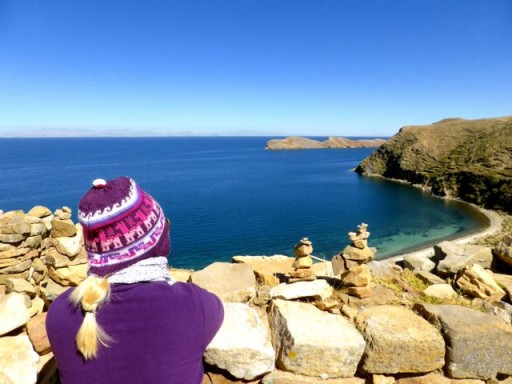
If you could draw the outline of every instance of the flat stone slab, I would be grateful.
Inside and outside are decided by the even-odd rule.
[[[246,264],[236,264],[219,262],[215,262],[204,269],[190,274],[190,281],[203,288],[217,295],[223,302],[246,302],[256,295],[256,280],[252,268]]]
[[[301,281],[289,284],[285,283],[280,284],[272,288],[269,293],[271,298],[290,300],[301,298],[312,297],[318,300],[324,300],[328,298],[332,295],[333,291],[332,287],[324,280],[319,279],[312,281]]]
[[[453,305],[440,305],[420,304],[415,307],[421,314],[425,318],[439,328],[444,335],[447,347],[446,362],[445,369],[450,377],[463,379],[470,378],[487,380],[496,377],[497,374],[512,375],[512,327],[506,324],[498,317],[465,307]]]
[[[366,341],[366,347],[362,367],[365,372],[377,374],[413,373],[429,372],[441,368],[445,363],[445,342],[439,331],[427,321],[410,310],[405,308],[387,305],[369,307],[359,312],[355,320],[356,325]]]
[[[226,370],[235,377],[246,380],[250,380],[272,371],[275,365],[275,352],[271,343],[268,331],[254,310],[242,303],[224,303],[224,321],[219,331],[207,348],[204,357],[207,363]]]
[[[0,336],[10,332],[11,331],[24,325],[30,320],[30,314],[28,309],[26,307],[24,294],[14,292],[6,295],[0,298]]]
[[[323,312],[311,305],[306,303],[286,301],[277,299],[273,301],[269,317],[272,336],[272,341],[277,353],[276,363],[279,368],[286,371],[307,376],[320,377],[326,375],[331,378],[350,377],[354,376],[365,348],[365,342],[362,336],[350,322],[341,316]]]
[[[485,268],[490,268],[493,260],[493,257],[491,249],[485,246],[464,244],[462,245],[447,241],[434,245],[435,259],[440,260],[437,266],[437,273],[442,277],[450,276],[455,274],[459,271],[474,264],[478,264]]]
[[[39,356],[33,349],[32,345],[27,335],[21,335],[12,337],[4,337],[0,338],[0,383],[5,384],[34,384],[37,380],[37,375]]]
[[[277,286],[280,282],[279,275],[284,275],[288,274],[294,270],[293,266],[294,258],[282,255],[275,255],[273,256],[234,256],[231,260],[235,263],[242,263],[250,265],[253,269],[257,280],[259,284],[270,286]]]

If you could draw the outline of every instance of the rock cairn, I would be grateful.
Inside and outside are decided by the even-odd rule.
[[[311,268],[313,264],[313,260],[310,256],[313,250],[312,242],[306,237],[301,239],[300,243],[294,247],[294,252],[296,256],[295,260],[292,265],[294,269],[290,274],[289,282],[306,281],[311,281],[316,279],[315,275]]]
[[[51,383],[55,375],[56,367],[46,334],[45,322],[47,309],[53,300],[70,286],[75,286],[86,277],[87,267],[87,259],[83,244],[82,231],[79,224],[75,225],[71,219],[71,209],[63,207],[53,213],[46,207],[36,206],[27,213],[20,211],[12,211],[0,213],[0,382],[21,384],[37,382],[39,384]],[[12,353],[13,349],[20,352],[15,357]]]
[[[334,256],[332,260],[333,270],[334,275],[339,275],[349,270],[355,266],[367,263],[373,260],[377,249],[368,247],[368,239],[371,233],[367,231],[368,225],[362,222],[357,228],[357,232],[349,232],[348,236],[351,243],[345,247],[343,251],[338,255]]]

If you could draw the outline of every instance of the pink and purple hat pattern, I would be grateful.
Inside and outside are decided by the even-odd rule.
[[[99,276],[105,276],[116,272],[145,258],[168,255],[170,250],[169,228],[162,210],[158,203],[148,194],[141,189],[131,178],[121,177],[110,181],[95,180],[93,188],[89,190],[79,203],[79,220],[83,227],[84,243],[88,258],[90,273]]]

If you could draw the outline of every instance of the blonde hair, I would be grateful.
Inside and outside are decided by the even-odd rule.
[[[105,332],[97,322],[96,317],[96,311],[98,307],[107,301],[110,293],[110,286],[107,279],[94,276],[89,276],[75,288],[71,294],[70,299],[76,306],[80,305],[85,313],[84,319],[76,336],[76,345],[78,350],[83,356],[85,360],[90,360],[97,357],[99,343],[107,348],[112,341],[110,336]]]

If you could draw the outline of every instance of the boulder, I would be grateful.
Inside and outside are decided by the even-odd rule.
[[[313,281],[301,281],[290,284],[284,283],[278,285],[272,288],[269,293],[271,298],[276,298],[290,300],[301,298],[312,297],[318,300],[324,300],[328,298],[332,295],[333,291],[332,287],[324,280],[318,279]]]
[[[508,296],[509,301],[512,302],[512,276],[510,275],[495,273],[493,273],[493,277],[495,281],[499,283],[502,288],[504,289]]]
[[[493,258],[491,249],[485,246],[464,244],[462,245],[447,241],[444,241],[434,246],[435,259],[440,261],[437,267],[437,272],[441,277],[445,277],[453,275],[459,271],[474,264],[478,264],[485,268],[490,269],[493,259]]]
[[[414,307],[420,314],[440,330],[444,336],[447,345],[445,369],[450,377],[463,379],[468,378],[488,380],[499,374],[512,375],[512,328],[495,316],[461,306],[451,305],[442,305],[420,304]]]
[[[497,244],[497,245],[493,250],[494,255],[507,266],[512,267],[512,236],[508,235],[505,235],[502,241]]]
[[[34,384],[37,380],[37,373],[39,356],[34,351],[31,343],[27,335],[20,335],[12,337],[6,337],[0,338],[0,382],[3,384]]]
[[[27,215],[32,216],[39,218],[42,218],[48,216],[52,214],[51,210],[46,207],[42,206],[34,206],[27,214]]]
[[[403,269],[398,265],[397,265],[395,260],[391,260],[387,259],[389,260],[384,260],[372,261],[367,264],[370,269],[371,273],[374,278],[385,279],[390,279],[394,278],[399,277]]]
[[[387,305],[368,308],[359,312],[355,320],[356,325],[366,341],[366,347],[362,367],[365,372],[379,374],[414,373],[429,372],[441,368],[445,363],[445,343],[439,331],[425,320],[410,310],[400,307]]]
[[[462,291],[474,297],[491,301],[501,300],[502,298],[506,296],[506,292],[498,285],[490,273],[486,272],[480,265],[475,264],[468,268],[464,269],[460,274],[456,281],[456,283]]]
[[[473,304],[478,307],[479,310],[482,310],[488,313],[498,317],[502,320],[508,325],[512,325],[512,305],[501,301],[497,301],[490,303],[484,300],[480,299],[474,299]]]
[[[30,319],[30,314],[25,304],[25,299],[24,294],[12,292],[0,298],[0,336],[8,333],[26,324]]]
[[[246,302],[255,296],[256,292],[256,280],[252,268],[246,264],[233,264],[229,263],[215,262],[204,269],[191,274],[190,281],[203,288],[217,295],[223,302]]]
[[[280,300],[274,300],[270,309],[269,319],[272,335],[272,341],[277,353],[276,363],[279,368],[293,373],[319,377],[323,375],[331,378],[350,377],[354,375],[365,348],[365,342],[363,338],[351,323],[341,316],[323,312],[311,305],[305,303]]]
[[[423,291],[425,295],[436,298],[442,300],[449,299],[453,299],[457,297],[457,294],[450,284],[445,283],[441,284],[435,284],[428,287]]]
[[[52,237],[74,237],[77,233],[77,229],[72,221],[73,220],[62,220],[55,217],[51,222],[52,230]]]
[[[27,332],[30,339],[36,352],[41,355],[50,352],[50,345],[47,334],[45,322],[47,313],[40,313],[34,317],[28,322],[27,327]]]
[[[219,331],[208,346],[204,355],[206,363],[226,370],[235,377],[246,380],[251,380],[274,370],[275,353],[270,340],[270,335],[255,311],[246,305],[239,303],[224,303],[224,321]]]
[[[294,261],[294,258],[282,255],[275,255],[273,256],[234,256],[232,259],[233,263],[244,263],[250,265],[252,268],[256,277],[257,282],[262,285],[275,286],[279,284],[280,282],[279,276],[283,276],[288,274],[293,271],[292,265]]]
[[[436,266],[436,264],[426,256],[421,255],[417,254],[410,254],[404,256],[404,264],[405,268],[410,269],[416,272],[423,271],[430,272],[434,270]]]

